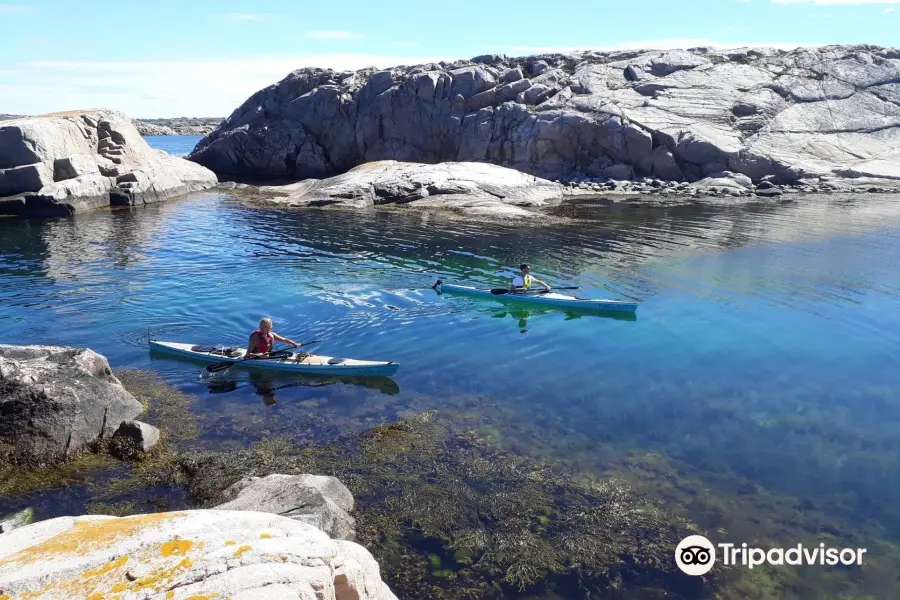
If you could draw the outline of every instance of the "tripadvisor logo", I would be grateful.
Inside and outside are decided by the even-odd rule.
[[[806,565],[861,565],[863,556],[868,550],[864,548],[827,548],[823,542],[817,547],[806,547],[800,544],[790,548],[772,548],[767,550],[749,546],[745,542],[739,546],[732,543],[721,543],[714,545],[705,536],[692,535],[683,539],[675,549],[675,561],[681,571],[692,576],[699,576],[708,573],[716,562],[717,554],[716,548],[720,549],[722,563],[727,566],[745,566],[750,569],[765,564],[778,566],[789,565],[795,566]]]
[[[711,542],[703,536],[697,535],[692,535],[683,539],[676,548],[675,553],[676,564],[684,573],[694,576],[700,576],[709,572],[715,563],[716,553],[715,548]]]

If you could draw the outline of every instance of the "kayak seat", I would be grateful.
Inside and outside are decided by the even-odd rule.
[[[240,349],[232,347],[230,348],[220,348],[209,346],[196,345],[191,347],[191,351],[205,353],[227,357],[236,357],[241,355]]]

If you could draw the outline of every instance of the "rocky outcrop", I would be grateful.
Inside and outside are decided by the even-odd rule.
[[[154,426],[135,420],[123,421],[110,439],[109,449],[112,454],[124,459],[133,458],[152,451],[160,441],[160,431]]]
[[[202,118],[180,117],[182,118],[134,120],[134,124],[142,136],[173,135],[206,135],[212,132],[223,120],[222,118]]]
[[[266,201],[291,206],[341,206],[359,208],[390,204],[418,208],[444,208],[458,210],[466,213],[513,217],[530,217],[536,214],[523,207],[540,207],[557,203],[563,199],[564,186],[511,169],[484,163],[444,163],[435,165],[392,161],[380,161],[356,167],[344,174],[323,180],[311,179],[283,186],[267,186],[259,189]]]
[[[229,500],[215,507],[221,510],[246,510],[272,513],[307,523],[325,532],[333,539],[351,540],[355,539],[355,521],[349,514],[354,504],[353,496],[343,483],[334,477],[310,475],[290,475],[272,474],[265,477],[246,477],[226,489],[223,496]]]
[[[101,516],[63,517],[33,524],[0,536],[0,589],[3,597],[48,600],[79,598],[155,598],[173,600],[228,598],[235,600],[286,599],[345,600],[397,600],[381,578],[378,564],[367,550],[352,542],[330,539],[326,534],[305,523],[267,513],[207,510],[115,517]]]
[[[35,216],[69,215],[86,210],[107,206],[146,204],[214,186],[218,181],[212,172],[196,164],[149,147],[128,118],[114,111],[98,110],[68,112],[8,121],[0,124],[0,215]]]
[[[494,163],[548,178],[599,177],[618,179],[648,176],[666,180],[696,181],[723,170],[748,176],[755,183],[768,176],[777,184],[814,176],[900,178],[900,51],[870,46],[833,46],[785,51],[771,49],[586,52],[513,58],[491,55],[464,61],[341,73],[322,69],[301,69],[253,95],[195,149],[189,158],[223,175],[250,180],[323,178],[339,174],[366,162],[388,159],[413,162],[476,161]]]
[[[9,460],[37,466],[52,464],[73,455],[95,440],[110,438],[123,421],[131,420],[145,409],[124,387],[112,373],[106,358],[88,349],[42,346],[20,346],[0,345],[0,461]]]

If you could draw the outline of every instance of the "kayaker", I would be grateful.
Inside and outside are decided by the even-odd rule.
[[[272,352],[275,340],[292,345],[292,347],[298,347],[299,344],[290,339],[283,337],[272,331],[273,323],[271,318],[265,317],[260,320],[258,329],[252,333],[250,337],[246,357],[264,354]]]
[[[511,292],[518,292],[530,290],[532,283],[541,284],[546,291],[550,291],[550,286],[546,283],[532,276],[530,265],[526,264],[520,264],[520,274],[514,277],[509,288]]]

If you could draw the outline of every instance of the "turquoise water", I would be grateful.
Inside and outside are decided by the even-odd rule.
[[[144,139],[154,148],[161,149],[175,156],[185,156],[190,153],[203,136],[191,136],[179,135],[177,136],[144,136]]]
[[[854,523],[888,541],[900,541],[899,488],[895,475],[900,469],[900,204],[895,197],[819,198],[769,206],[608,209],[590,204],[564,211],[584,219],[577,224],[524,228],[387,212],[292,212],[248,208],[224,195],[204,194],[142,209],[87,214],[74,219],[0,221],[0,343],[85,345],[107,356],[114,367],[151,368],[196,399],[191,409],[201,418],[201,436],[192,443],[213,448],[252,442],[273,435],[319,440],[421,409],[460,411],[521,433],[505,441],[521,452],[565,458],[581,468],[599,470],[627,453],[660,453],[713,489],[724,477],[823,511],[827,522]],[[399,361],[401,370],[391,378],[326,382],[234,371],[210,380],[199,364],[150,354],[146,346],[148,331],[159,339],[242,346],[262,315],[274,317],[276,332],[297,339],[331,338],[315,348],[322,354]],[[537,276],[555,285],[581,285],[581,296],[640,301],[634,322],[547,310],[518,310],[495,301],[439,296],[428,287],[436,280],[500,286],[522,260],[530,262]],[[0,499],[0,513],[37,502],[46,517],[65,509],[32,496]],[[683,501],[681,508],[707,526],[727,522]],[[777,519],[762,506],[754,517]]]

